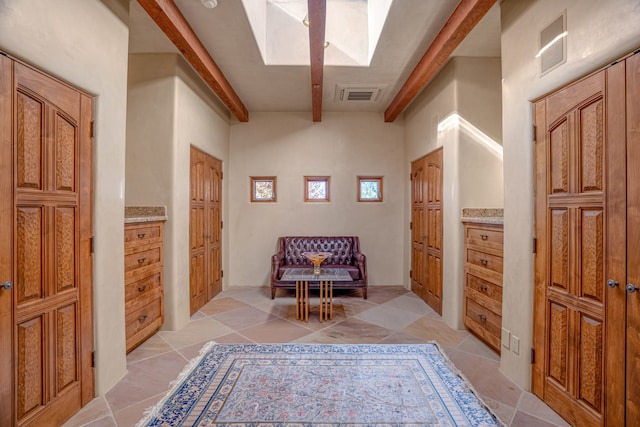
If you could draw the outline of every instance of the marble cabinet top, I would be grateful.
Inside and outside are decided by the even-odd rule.
[[[168,219],[166,215],[166,206],[132,206],[130,207],[125,207],[124,222],[127,223],[139,223],[144,222],[165,221]]]

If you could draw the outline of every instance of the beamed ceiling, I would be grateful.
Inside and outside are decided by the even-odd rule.
[[[216,8],[206,9],[199,0],[130,0],[130,53],[179,52],[238,121],[249,121],[250,111],[309,112],[314,121],[321,121],[323,112],[362,111],[383,113],[385,122],[393,122],[437,74],[452,56],[500,57],[500,35],[499,10],[496,0],[396,0],[392,2],[375,51],[368,66],[346,66],[324,65],[325,49],[333,49],[332,44],[325,48],[326,0],[308,0],[308,27],[309,65],[265,65],[241,0],[219,0]],[[362,101],[357,95],[376,91],[372,101]],[[355,95],[357,100],[345,101],[343,88]]]

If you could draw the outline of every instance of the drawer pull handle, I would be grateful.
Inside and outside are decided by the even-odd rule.
[[[146,235],[146,233],[140,233],[136,235],[138,236],[137,237],[141,239],[145,237]]]
[[[138,286],[138,291],[141,292],[143,292],[147,287],[146,283],[145,285],[143,285],[139,287]]]
[[[487,319],[485,315],[480,314],[479,317],[479,318],[482,322],[486,322]]]
[[[142,323],[147,319],[148,315],[145,314],[145,315],[139,317],[138,320],[141,324]]]
[[[485,266],[488,264],[488,260],[486,259],[480,259],[480,263]]]
[[[486,240],[488,239],[488,235],[485,234],[481,234],[480,236],[482,240]]]
[[[142,257],[144,258],[140,258],[136,261],[141,264],[142,263],[146,260],[146,257]]]
[[[480,285],[479,287],[480,291],[485,292],[489,289],[488,288],[486,285]]]

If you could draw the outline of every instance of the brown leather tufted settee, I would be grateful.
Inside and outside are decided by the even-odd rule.
[[[277,288],[295,288],[295,281],[281,281],[280,279],[287,268],[313,268],[312,263],[301,253],[313,251],[330,252],[334,255],[327,258],[322,264],[322,268],[342,268],[348,271],[353,281],[342,281],[333,283],[334,289],[347,288],[361,288],[365,300],[367,296],[366,256],[360,252],[358,236],[287,236],[278,238],[278,252],[272,256],[271,295],[273,300]]]

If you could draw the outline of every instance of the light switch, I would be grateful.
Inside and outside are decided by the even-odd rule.
[[[519,338],[515,336],[511,336],[511,349],[515,354],[519,354]]]
[[[501,338],[502,346],[507,349],[510,349],[511,333],[511,332],[503,328],[502,327],[501,334]]]

